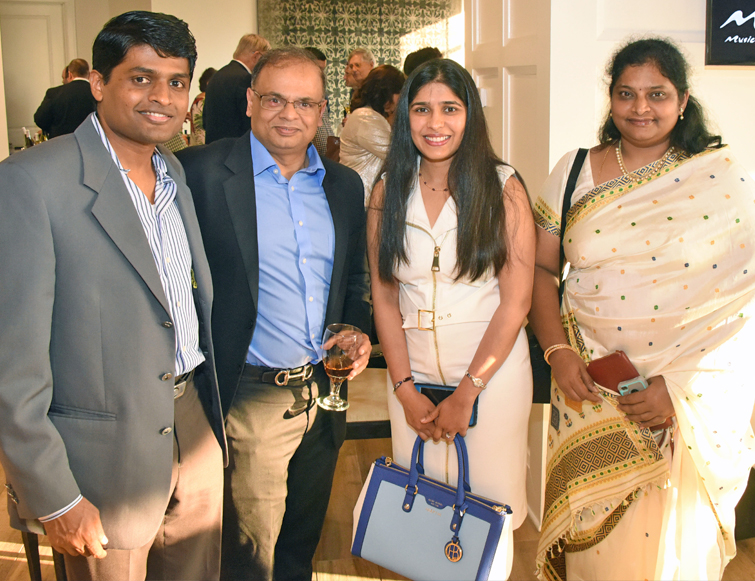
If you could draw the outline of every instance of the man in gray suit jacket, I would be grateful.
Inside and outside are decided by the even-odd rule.
[[[92,92],[99,106],[76,132],[18,154],[0,164],[0,330],[0,457],[6,473],[12,525],[47,534],[54,549],[64,554],[70,579],[217,579],[219,572],[224,437],[210,331],[211,279],[192,200],[179,164],[168,151],[154,146],[178,132],[188,107],[188,91],[196,57],[195,42],[185,23],[169,15],[132,11],[109,21],[93,45]]]

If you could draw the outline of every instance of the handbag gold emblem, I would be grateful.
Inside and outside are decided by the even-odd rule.
[[[455,563],[461,560],[463,553],[462,549],[458,541],[450,540],[445,546],[445,554],[449,561]]]

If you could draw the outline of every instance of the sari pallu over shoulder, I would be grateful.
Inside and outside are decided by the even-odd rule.
[[[723,565],[734,555],[733,512],[755,458],[753,433],[750,424],[755,394],[747,367],[747,349],[755,338],[751,321],[755,296],[755,186],[749,175],[733,158],[727,147],[690,156],[673,154],[661,168],[642,167],[635,182],[624,176],[592,188],[591,176],[583,173],[582,188],[567,217],[564,247],[571,269],[566,280],[562,317],[571,342],[587,361],[622,348],[644,377],[664,376],[675,408],[685,458],[694,464],[706,506],[690,509],[714,511],[719,526]],[[635,470],[625,489],[615,487],[621,476],[601,481],[588,462],[575,472],[571,489],[559,494],[550,480],[565,471],[564,450],[580,449],[585,427],[605,420],[606,412],[628,426],[620,413],[604,403],[598,412],[586,401],[579,411],[570,409],[561,396],[560,422],[550,427],[546,508],[537,564],[542,573],[548,554],[578,540],[569,536],[582,510],[604,510],[607,521],[618,516],[610,506],[622,495],[658,483],[659,474],[649,465]],[[561,231],[550,208],[559,207],[561,192],[547,187],[535,205],[538,225],[551,232]],[[675,562],[674,524],[689,507],[678,504],[667,508],[666,520],[668,547],[662,547],[661,557],[667,564]],[[633,471],[621,464],[617,474]],[[664,570],[664,579],[674,571]]]

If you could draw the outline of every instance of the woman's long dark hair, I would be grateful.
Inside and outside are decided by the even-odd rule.
[[[628,66],[641,66],[647,64],[654,64],[663,76],[672,82],[681,100],[685,92],[689,90],[689,65],[679,49],[669,40],[658,38],[648,38],[630,42],[617,50],[607,67],[606,74],[610,78],[609,99],[613,94],[613,90],[619,78]],[[684,119],[679,118],[670,135],[670,145],[676,149],[691,154],[696,154],[709,147],[721,147],[721,136],[715,135],[708,130],[704,111],[701,103],[690,94],[683,115]],[[609,145],[617,142],[621,136],[609,112],[604,121],[599,133],[599,140],[601,144]]]
[[[435,59],[415,69],[405,84],[400,96],[394,123],[390,148],[384,164],[387,174],[384,184],[382,215],[379,231],[379,277],[386,282],[392,281],[395,268],[399,263],[408,261],[405,243],[408,200],[417,176],[417,158],[419,151],[412,141],[408,109],[421,88],[430,83],[437,82],[444,84],[464,103],[466,110],[466,125],[462,141],[450,165],[448,177],[449,193],[456,203],[458,220],[457,239],[457,262],[456,281],[467,275],[472,280],[480,279],[491,267],[497,275],[506,263],[508,252],[505,227],[505,211],[500,178],[496,168],[503,163],[495,154],[490,144],[487,127],[477,89],[469,73],[456,62],[445,59]]]

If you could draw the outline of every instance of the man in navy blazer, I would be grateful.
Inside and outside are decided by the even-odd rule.
[[[72,133],[95,108],[96,103],[91,91],[89,79],[89,65],[85,59],[74,59],[65,69],[66,76],[63,85],[48,89],[44,98],[34,115],[34,120],[37,126],[50,138]]]
[[[311,53],[291,48],[266,52],[255,66],[247,96],[252,131],[236,139],[227,139],[179,152],[195,202],[216,293],[212,321],[219,381],[229,443],[230,466],[226,469],[221,580],[312,579],[311,563],[322,529],[338,453],[345,436],[345,413],[320,410],[313,400],[330,389],[321,360],[322,334],[329,323],[349,323],[367,332],[370,324],[368,270],[366,265],[363,187],[359,175],[342,165],[320,158],[312,143],[324,105],[324,75]],[[370,351],[369,338],[364,333],[352,377],[365,368]]]
[[[224,436],[210,328],[213,285],[193,204],[180,164],[160,144],[178,131],[185,117],[196,54],[195,42],[185,23],[169,15],[133,11],[111,19],[93,44],[92,89],[98,108],[75,132],[17,154],[0,164],[0,360],[0,456],[6,475],[12,526],[48,535],[52,547],[64,555],[69,579],[107,581],[155,579],[209,580],[219,577]]]
[[[259,58],[270,48],[269,42],[257,34],[247,34],[241,38],[233,55],[233,60],[215,73],[207,86],[203,114],[203,122],[206,133],[206,143],[208,144],[218,139],[229,137],[239,137],[249,130],[249,119],[247,115],[247,106],[246,93],[250,86],[251,72]]]

